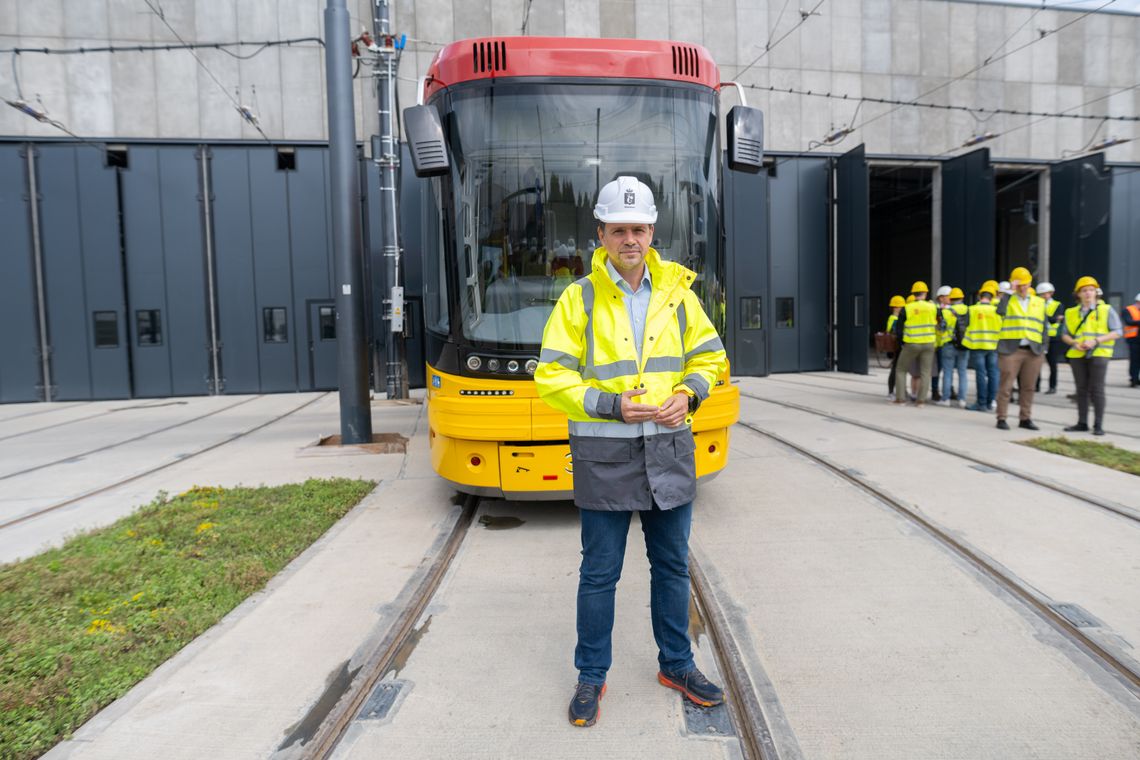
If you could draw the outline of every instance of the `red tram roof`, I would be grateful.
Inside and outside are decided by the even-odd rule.
[[[719,71],[713,58],[703,46],[679,42],[609,38],[527,37],[516,36],[475,38],[458,41],[443,47],[436,55],[429,68],[424,88],[425,100],[441,89],[462,82],[500,77],[549,77],[651,79],[696,83],[715,89],[720,87]]]

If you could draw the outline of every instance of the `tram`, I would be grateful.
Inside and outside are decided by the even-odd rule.
[[[634,175],[653,189],[659,212],[653,245],[663,258],[677,261],[697,273],[694,289],[723,338],[725,327],[725,256],[721,216],[720,83],[718,69],[706,49],[686,44],[643,40],[510,37],[463,40],[439,50],[421,84],[420,105],[405,111],[407,139],[424,196],[422,225],[426,370],[431,461],[436,472],[462,492],[509,499],[565,499],[573,494],[567,418],[540,400],[533,382],[544,326],[563,288],[589,272],[598,237],[592,209],[600,187],[620,175]],[[739,417],[739,394],[725,373],[692,419],[698,479],[714,477],[726,464],[730,427]],[[762,118],[759,110],[736,106],[727,117],[730,168],[758,172],[762,153]]]

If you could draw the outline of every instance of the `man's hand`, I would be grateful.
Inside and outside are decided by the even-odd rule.
[[[662,404],[653,421],[666,427],[678,427],[683,423],[688,413],[689,401],[688,395],[683,392],[675,392],[666,402]]]
[[[652,421],[660,411],[657,406],[633,402],[633,397],[642,395],[647,392],[643,389],[633,389],[622,392],[621,397],[621,412],[622,420],[627,423],[634,423]]]

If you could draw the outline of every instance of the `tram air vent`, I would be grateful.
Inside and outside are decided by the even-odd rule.
[[[687,46],[673,45],[672,50],[673,71],[675,75],[691,77],[696,78],[700,78],[700,65],[698,53],[695,47]]]
[[[506,70],[507,62],[507,51],[505,41],[492,41],[476,42],[472,44],[473,68],[475,73],[497,72]]]

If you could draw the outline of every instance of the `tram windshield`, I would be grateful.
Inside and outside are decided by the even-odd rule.
[[[717,198],[719,164],[715,93],[691,88],[650,85],[531,84],[514,82],[467,88],[451,93],[453,174],[458,301],[463,336],[474,343],[522,349],[539,346],[547,319],[564,287],[588,273],[598,243],[593,208],[600,187],[620,175],[636,176],[653,190],[658,211],[653,246],[665,259],[679,262],[698,273],[694,289],[723,333],[720,232]]]

